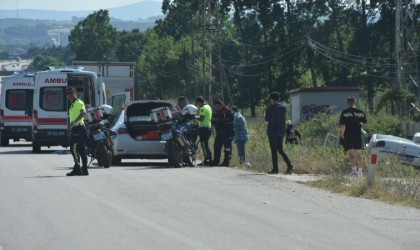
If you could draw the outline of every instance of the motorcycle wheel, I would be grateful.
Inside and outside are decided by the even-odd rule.
[[[195,149],[191,148],[190,148],[186,154],[186,163],[191,167],[195,167],[196,165],[196,153]],[[194,145],[189,146],[191,147]]]
[[[102,166],[103,165],[104,168],[109,168],[111,164],[110,159],[110,158],[108,155],[107,150],[104,143],[102,142],[97,142],[96,146],[97,150],[97,154],[98,166],[100,162]]]
[[[111,165],[114,161],[113,149],[112,142],[111,143],[110,138],[107,138],[110,140],[107,140],[105,145],[107,153],[108,158],[110,159],[110,160]]]
[[[182,150],[176,142],[172,141],[170,141],[168,147],[168,154],[169,162],[173,164],[173,166],[177,168],[181,168],[183,164],[182,157],[183,159],[183,155]]]

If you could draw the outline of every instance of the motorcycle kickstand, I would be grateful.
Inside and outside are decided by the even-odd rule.
[[[89,168],[94,159],[95,158],[91,157],[89,163],[87,167]]]

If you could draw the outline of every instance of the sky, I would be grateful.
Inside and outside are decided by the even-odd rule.
[[[72,0],[68,1],[52,0],[0,0],[0,9],[5,10],[14,10],[18,8],[21,9],[30,9],[53,10],[65,10],[69,11],[78,10],[86,10],[105,9],[123,6],[144,1],[155,1],[162,2],[162,0]]]

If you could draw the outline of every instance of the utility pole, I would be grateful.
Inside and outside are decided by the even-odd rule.
[[[205,14],[205,23],[207,38],[207,42],[208,62],[208,100],[211,104],[212,102],[212,94],[213,80],[212,69],[213,65],[212,58],[212,46],[213,48],[212,41],[212,33],[213,29],[212,20],[212,0],[205,0],[207,6]]]
[[[212,2],[215,0],[203,0],[202,5],[203,16],[202,35],[202,60],[203,90],[203,96],[206,92],[206,88],[208,85],[208,100],[211,104],[213,100],[213,84],[214,82],[212,69],[213,65],[212,55],[213,51],[213,32],[215,29],[213,23],[212,24],[213,19]]]
[[[403,89],[412,89],[412,83],[417,89],[417,101],[420,95],[417,66],[417,53],[416,55],[417,45],[415,35],[415,22],[414,17],[416,2],[416,0],[396,0],[396,15],[395,46],[395,52],[397,68],[396,71],[396,83]],[[408,109],[409,103],[406,101],[402,101],[402,111],[401,113],[403,117],[410,113]],[[408,123],[405,130],[408,135]]]
[[[395,13],[396,19],[395,40],[395,52],[397,65],[396,80],[396,84],[401,84],[402,82],[402,69],[403,64],[402,60],[403,60],[401,55],[402,53],[402,23],[402,1],[404,0],[396,0],[396,15]]]

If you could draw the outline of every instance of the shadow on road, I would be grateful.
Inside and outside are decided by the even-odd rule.
[[[29,179],[34,178],[52,178],[63,177],[67,177],[64,175],[60,175],[58,176],[37,176],[23,177],[21,178],[31,178]]]
[[[68,151],[62,150],[44,150],[38,153],[34,153],[33,154],[32,149],[24,149],[26,150],[12,151],[8,151],[0,152],[0,156],[2,154],[6,155],[21,154],[30,154],[37,155],[52,154],[65,155],[70,154],[66,152]]]
[[[166,162],[124,162],[118,165],[113,165],[110,167],[115,168],[128,168],[124,170],[147,170],[170,169],[175,169]]]
[[[32,143],[26,144],[22,144],[18,143],[20,144],[10,144],[7,146],[0,146],[3,148],[10,147],[14,148],[19,147],[32,147]]]
[[[22,154],[32,154],[32,150],[22,150],[20,151],[8,151],[0,152],[0,156],[2,154],[7,155]]]

